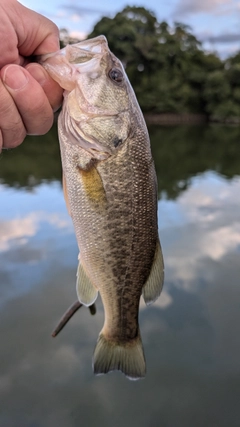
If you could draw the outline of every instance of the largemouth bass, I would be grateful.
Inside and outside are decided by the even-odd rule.
[[[58,52],[42,57],[41,62],[52,77],[65,89],[62,110],[59,117],[58,126],[63,172],[63,184],[66,202],[73,222],[80,252],[76,287],[79,301],[86,306],[93,304],[97,297],[99,290],[103,302],[105,317],[104,325],[99,335],[93,357],[93,367],[96,374],[119,370],[132,380],[144,377],[146,369],[138,321],[139,304],[141,293],[147,305],[156,300],[160,294],[163,283],[163,260],[157,225],[157,185],[154,165],[151,153],[148,133],[143,116],[132,88],[121,63],[110,51],[105,36],[100,36],[93,39],[83,41],[66,47]]]

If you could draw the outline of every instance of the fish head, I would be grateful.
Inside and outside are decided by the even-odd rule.
[[[55,80],[65,89],[64,96],[63,110],[65,127],[66,131],[72,133],[82,147],[93,154],[93,157],[104,159],[118,151],[128,137],[131,130],[131,118],[135,96],[123,66],[119,59],[110,51],[105,36],[98,37],[67,46],[56,53],[42,56],[41,63]]]

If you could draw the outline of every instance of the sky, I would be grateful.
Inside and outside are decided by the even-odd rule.
[[[240,0],[138,0],[140,1],[104,0],[91,2],[82,0],[53,0],[44,2],[39,0],[21,0],[20,2],[26,6],[46,16],[50,19],[55,22],[60,29],[66,28],[73,37],[85,38],[87,34],[91,31],[95,23],[99,21],[102,16],[114,17],[116,13],[122,10],[126,5],[137,6],[142,6],[151,11],[154,12],[159,22],[166,20],[170,26],[175,22],[179,22],[190,25],[194,34],[203,44],[203,48],[208,51],[215,51],[221,58],[225,58],[236,53],[240,48]]]

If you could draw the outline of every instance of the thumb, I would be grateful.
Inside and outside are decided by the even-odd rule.
[[[20,3],[14,0],[2,0],[2,5],[5,9],[5,12],[8,16],[16,33],[18,40],[18,45],[19,55],[27,57],[34,54],[38,55],[53,52],[59,49],[59,31],[57,26],[52,21],[40,14],[24,6]],[[8,7],[10,2],[12,7]]]

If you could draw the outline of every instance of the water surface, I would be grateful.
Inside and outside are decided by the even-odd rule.
[[[77,426],[128,427],[238,427],[240,416],[239,402],[240,390],[240,284],[240,158],[239,151],[240,129],[236,127],[213,126],[195,127],[150,127],[152,146],[158,176],[159,194],[159,231],[165,259],[166,277],[163,293],[155,304],[147,308],[141,303],[140,322],[147,363],[147,376],[143,381],[129,382],[120,372],[97,377],[92,374],[91,359],[96,340],[103,323],[103,308],[99,298],[97,304],[97,314],[93,317],[84,307],[75,315],[58,337],[52,338],[51,333],[62,314],[76,298],[75,281],[78,251],[72,224],[65,207],[61,186],[61,170],[56,132],[55,128],[45,137],[29,137],[19,148],[3,153],[0,157],[0,424],[5,427],[73,427]]]

